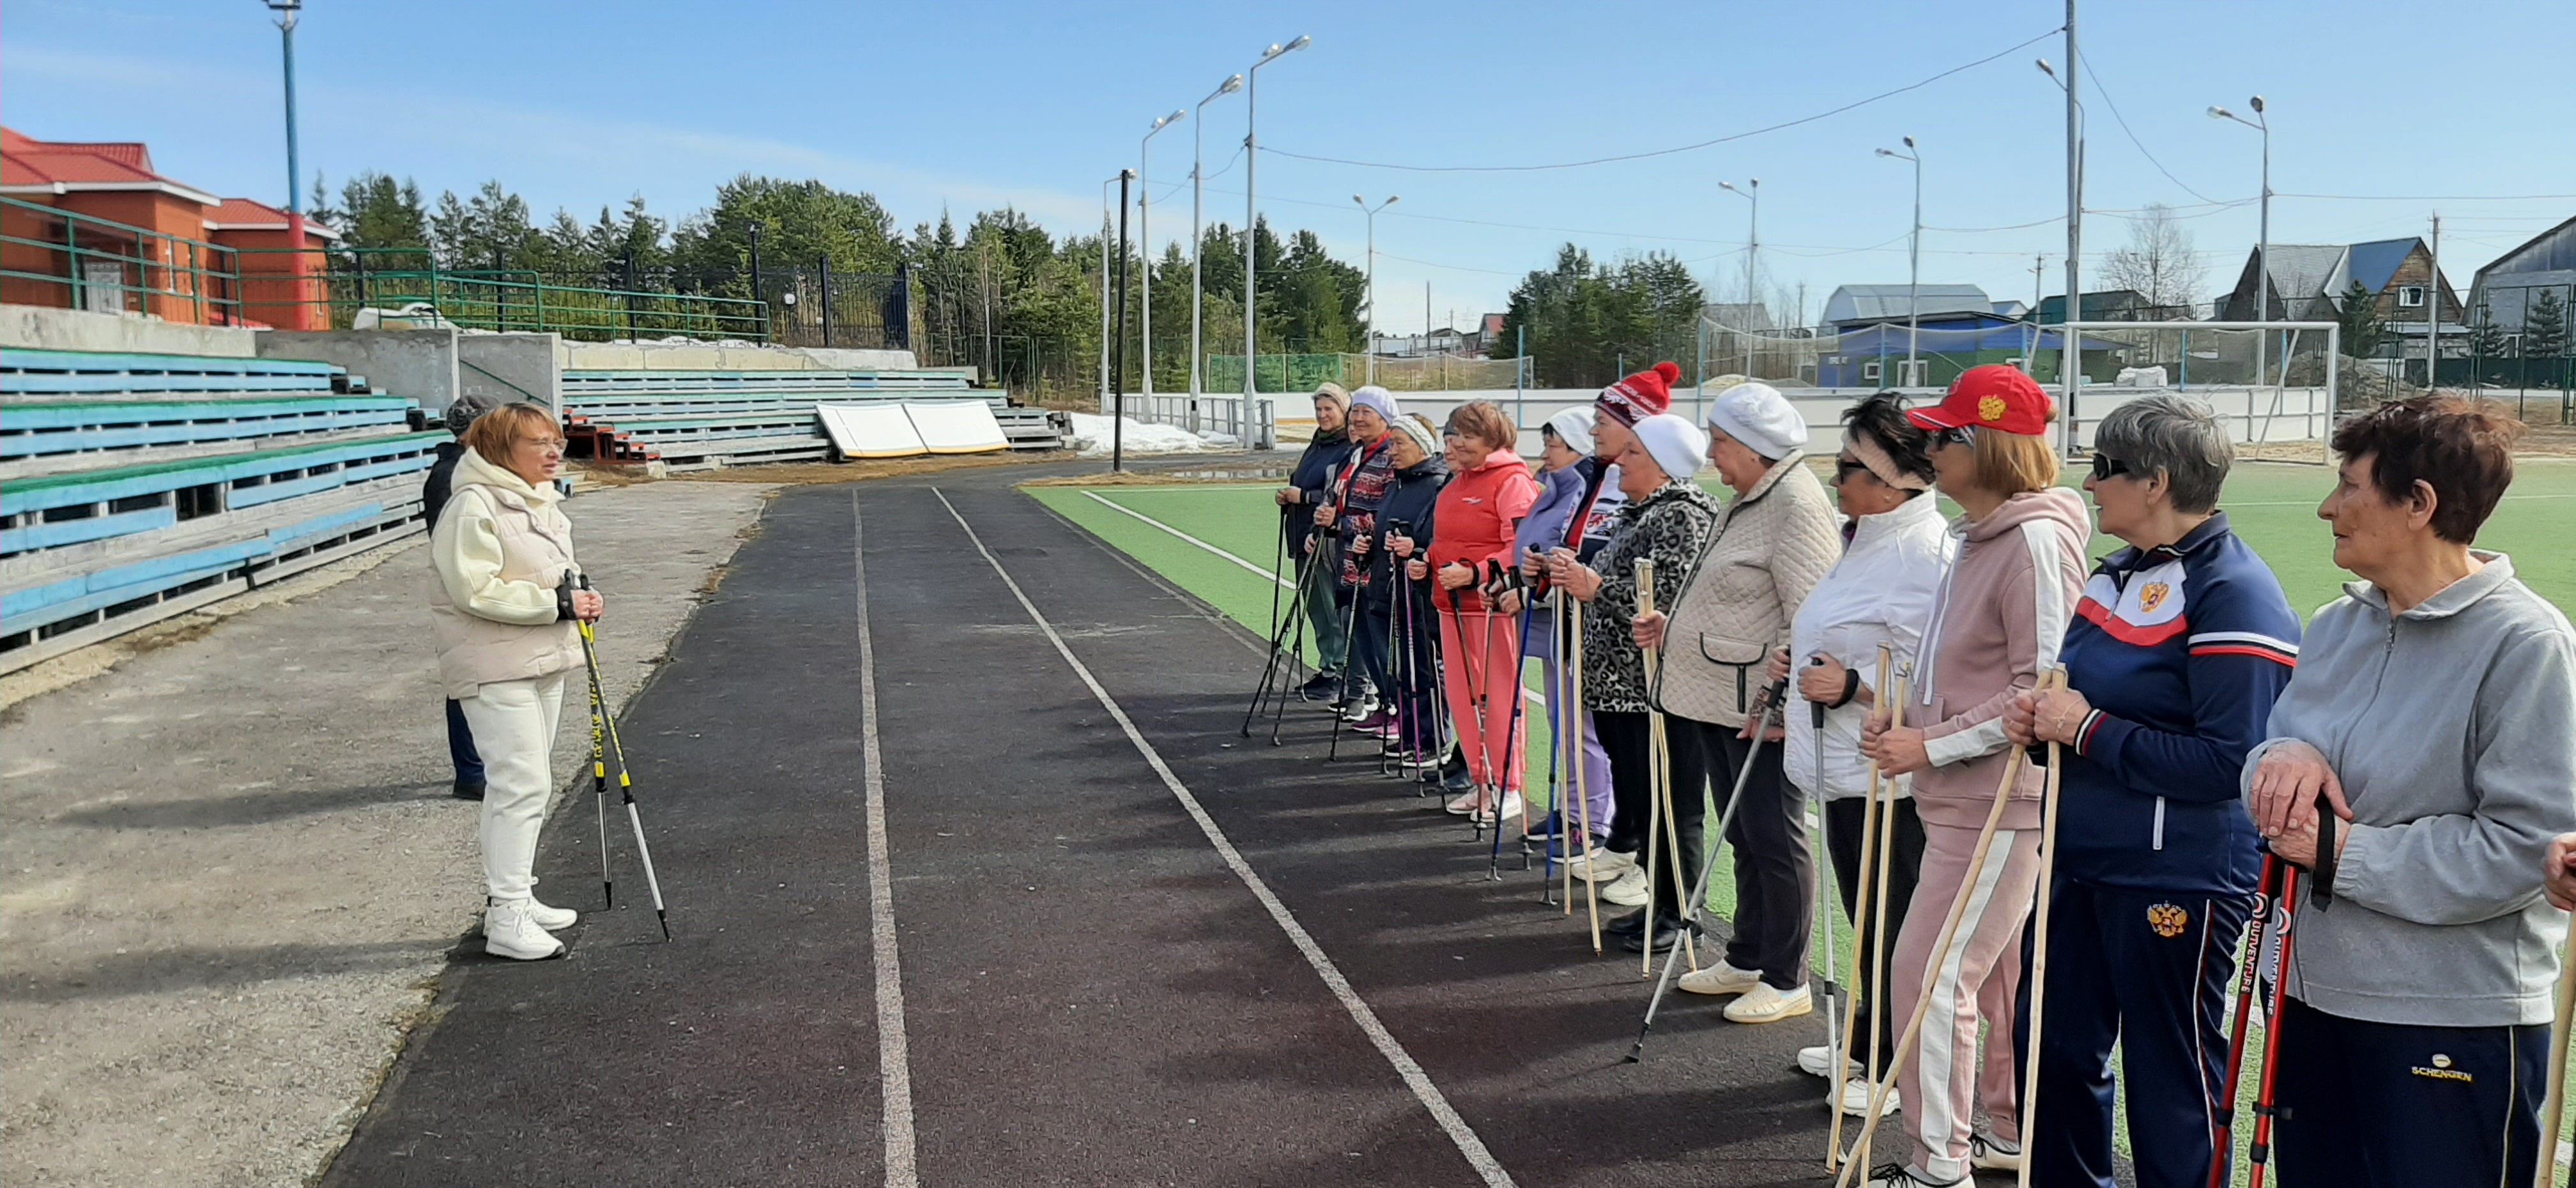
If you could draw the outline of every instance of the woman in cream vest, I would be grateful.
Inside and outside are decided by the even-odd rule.
[[[478,417],[464,436],[468,448],[453,473],[453,493],[433,529],[430,548],[436,572],[430,603],[445,694],[460,703],[485,762],[488,782],[478,830],[487,883],[486,948],[496,956],[527,960],[557,956],[564,946],[549,933],[573,925],[577,913],[537,902],[532,871],[538,834],[553,786],[551,751],[567,675],[584,664],[575,620],[597,620],[605,607],[600,595],[571,585],[580,572],[554,478],[561,471],[564,442],[553,416],[535,404],[515,402]]]
[[[1660,615],[1638,625],[1640,643],[1662,642],[1665,657],[1656,696],[1674,731],[1696,730],[1720,813],[1746,763],[1754,765],[1724,841],[1733,846],[1737,909],[1723,961],[1690,973],[1677,984],[1686,992],[1736,996],[1723,1013],[1737,1023],[1768,1023],[1811,1013],[1807,955],[1814,870],[1800,797],[1783,777],[1777,733],[1757,751],[1748,727],[1768,680],[1767,659],[1786,640],[1797,608],[1840,555],[1839,517],[1801,456],[1809,435],[1799,412],[1772,386],[1748,382],[1726,390],[1708,408],[1709,459],[1735,495],[1726,505],[1710,544],[1672,605],[1669,623]],[[1698,788],[1676,788],[1676,816],[1696,815]],[[1683,823],[1683,838],[1699,836],[1694,824]]]

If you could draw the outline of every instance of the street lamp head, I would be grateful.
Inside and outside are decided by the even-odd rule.
[[[2056,80],[2057,76],[2051,63],[2045,58],[2039,58],[2034,61],[2037,69],[2051,78]]]
[[[1365,207],[1366,203],[1363,197],[1355,194],[1351,197],[1354,203]]]
[[[1749,178],[1749,188],[1758,189],[1761,180],[1757,177]]]
[[[1131,169],[1122,169],[1118,176],[1118,180],[1123,181],[1132,181],[1137,175],[1135,170]]]
[[[1391,195],[1381,206],[1391,206],[1400,200],[1400,195]]]
[[[2208,117],[2215,119],[2234,119],[2233,113],[2223,106],[2212,105],[2207,110]]]
[[[1308,47],[1311,43],[1311,38],[1306,35],[1300,35],[1287,45],[1286,50],[1291,51],[1300,50]]]
[[[2261,95],[2255,95],[2250,98],[2250,107],[2258,115],[2263,114],[2266,107],[2265,101]]]
[[[1894,151],[1881,147],[1875,150],[1876,155],[1882,157],[1894,157],[1899,156]]]
[[[1729,181],[1722,180],[1717,184],[1723,189],[1733,191],[1736,189]]]
[[[1902,142],[1906,148],[1911,149],[1917,148],[1915,139],[1909,135],[1902,138]]]
[[[1285,48],[1279,43],[1270,43],[1263,52],[1263,61],[1276,57],[1285,52]]]
[[[1236,73],[1225,80],[1218,90],[1218,94],[1230,94],[1241,90],[1244,84],[1244,74]]]

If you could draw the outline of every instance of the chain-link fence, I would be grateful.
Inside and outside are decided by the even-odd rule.
[[[1335,352],[1265,354],[1258,356],[1257,391],[1308,394],[1328,381],[1350,390],[1372,382],[1393,391],[1483,391],[1531,386],[1529,359],[1484,359],[1450,356],[1374,359],[1367,355]],[[1206,359],[1203,386],[1207,391],[1243,391],[1244,363],[1241,355],[1211,355]]]

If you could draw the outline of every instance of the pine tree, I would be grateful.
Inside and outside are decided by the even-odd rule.
[[[2520,352],[2523,358],[2556,358],[2568,354],[2570,335],[2567,306],[2555,290],[2542,288],[2526,307]]]
[[[2357,279],[2339,300],[2338,319],[2341,324],[2341,350],[2348,357],[2367,357],[2376,351],[2384,336],[2385,322],[2378,309],[2378,297]]]
[[[2473,358],[2492,360],[2506,355],[2506,336],[2501,328],[2494,323],[2491,306],[2483,294],[2472,319],[2470,345]]]

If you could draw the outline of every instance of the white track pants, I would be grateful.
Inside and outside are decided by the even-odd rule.
[[[486,796],[482,803],[479,835],[489,896],[503,901],[533,898],[533,864],[538,836],[553,788],[551,753],[568,673],[558,673],[543,677],[480,685],[477,695],[459,701],[486,766]]]

